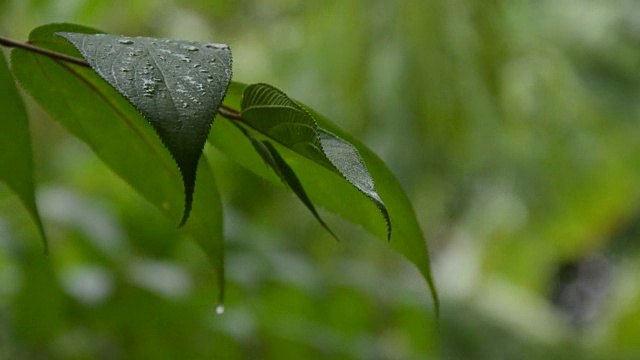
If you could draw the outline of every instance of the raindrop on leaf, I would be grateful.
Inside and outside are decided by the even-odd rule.
[[[228,47],[228,46],[224,44],[219,44],[211,43],[206,45],[207,48],[216,49],[227,49]]]

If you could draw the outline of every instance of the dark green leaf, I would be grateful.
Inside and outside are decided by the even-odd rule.
[[[357,150],[352,146],[334,135],[319,129],[314,118],[305,109],[279,90],[267,84],[257,84],[246,87],[242,100],[242,120],[251,127],[286,147],[323,166],[341,175],[351,184],[367,196],[378,208],[382,214],[387,227],[387,239],[391,237],[391,224],[386,207],[376,191],[373,180]]]
[[[89,145],[102,161],[144,197],[156,206],[171,219],[176,221],[183,216],[184,195],[181,174],[171,155],[147,120],[122,96],[91,69],[71,64],[28,51],[17,49],[12,52],[13,73],[31,96],[55,119],[74,135]],[[216,268],[221,295],[223,290],[223,244],[221,203],[210,169],[201,164],[194,197],[193,210],[188,224],[182,230],[194,239],[205,251]],[[54,24],[37,28],[30,35],[30,42],[34,45],[78,57],[78,51],[67,41],[53,34],[57,31],[94,33],[96,30],[69,24]]]
[[[2,111],[0,118],[2,129],[0,133],[0,181],[5,182],[12,191],[16,193],[37,225],[45,246],[45,252],[47,248],[47,240],[35,201],[35,189],[33,175],[33,168],[32,153],[27,114],[22,99],[17,90],[4,56],[0,53],[0,92],[1,96],[0,101]]]
[[[238,127],[251,142],[254,148],[266,163],[303,203],[309,210],[320,224],[333,236],[338,239],[335,234],[321,218],[311,201],[308,197],[303,187],[295,173],[282,157],[274,146],[268,141],[260,141],[242,127],[238,125]]]
[[[207,138],[213,119],[224,97],[231,78],[231,52],[227,45],[141,37],[128,37],[104,34],[88,34],[61,32],[59,35],[72,42],[95,71],[133,104],[152,125],[176,161],[183,177],[186,201],[181,226],[187,220],[192,202],[198,161]]]

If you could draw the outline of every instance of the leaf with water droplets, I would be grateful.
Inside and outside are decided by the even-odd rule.
[[[304,108],[281,91],[272,86],[265,84],[254,84],[247,87],[244,91],[241,105],[243,121],[251,127],[288,148],[341,176],[373,202],[379,210],[385,222],[387,230],[387,239],[391,238],[391,223],[386,206],[376,191],[373,180],[356,148],[344,140],[333,134],[319,128],[313,116]]]
[[[64,32],[58,34],[72,43],[95,71],[133,104],[151,124],[177,163],[182,175],[185,194],[185,207],[180,225],[184,224],[188,218],[192,203],[197,166],[213,120],[226,93],[231,77],[231,52],[227,45],[142,37],[128,37],[104,34],[85,34]]]

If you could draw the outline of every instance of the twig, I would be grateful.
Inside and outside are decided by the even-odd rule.
[[[9,47],[13,47],[20,48],[45,55],[49,57],[73,63],[82,66],[86,67],[90,67],[88,63],[82,59],[71,56],[53,51],[35,46],[31,44],[23,42],[20,42],[5,38],[0,36],[0,44]]]

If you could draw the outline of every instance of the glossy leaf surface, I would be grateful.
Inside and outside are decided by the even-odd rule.
[[[156,206],[173,221],[182,218],[184,198],[181,174],[171,155],[147,120],[137,111],[135,107],[90,68],[71,64],[28,51],[17,49],[12,52],[13,73],[26,90],[52,117],[63,125],[67,130],[90,146],[97,156],[137,192]],[[204,249],[216,269],[222,297],[223,271],[223,257],[222,212],[219,195],[207,163],[201,160],[204,165],[200,167],[192,213],[189,221],[182,231],[191,237]],[[93,29],[67,24],[54,24],[37,28],[30,35],[30,42],[34,45],[78,57],[78,51],[67,41],[53,34],[57,32],[96,33]]]
[[[58,34],[71,42],[96,72],[134,105],[152,125],[176,161],[183,177],[185,192],[185,207],[181,225],[186,222],[191,206],[198,162],[212,122],[225,94],[231,78],[231,52],[227,45],[142,37],[130,37],[102,34],[87,34],[63,32]]]

